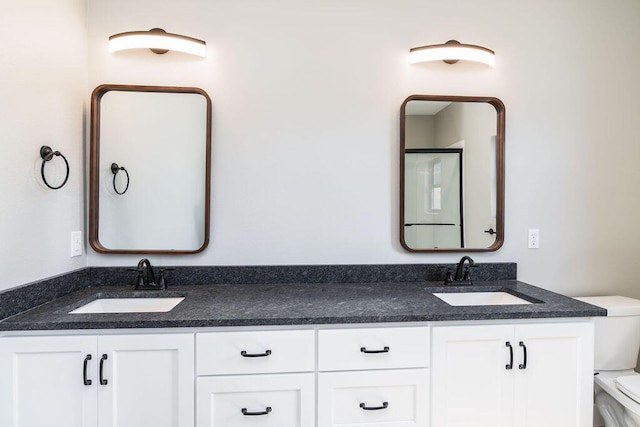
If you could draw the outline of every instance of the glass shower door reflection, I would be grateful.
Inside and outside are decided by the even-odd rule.
[[[405,205],[404,213],[405,241],[410,248],[457,248],[464,247],[462,184],[462,149],[407,149],[405,153]]]

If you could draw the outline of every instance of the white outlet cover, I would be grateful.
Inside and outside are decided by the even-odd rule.
[[[531,249],[538,249],[539,247],[539,229],[529,229],[528,232],[528,248]]]
[[[82,255],[82,231],[75,231],[71,232],[70,239],[70,256],[73,257]]]

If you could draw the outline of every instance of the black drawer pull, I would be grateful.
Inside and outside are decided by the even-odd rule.
[[[104,378],[103,373],[104,361],[108,358],[107,354],[103,354],[100,361],[99,370],[99,380],[101,385],[106,385],[108,384],[108,380]]]
[[[246,409],[248,408],[242,408],[241,411],[244,416],[258,416],[265,415],[269,414],[272,410],[272,408],[271,407],[267,407],[266,406],[265,411],[259,412],[250,412]]]
[[[364,403],[360,403],[359,406],[364,410],[380,410],[388,408],[388,402],[384,401],[386,402],[383,402],[382,406],[374,407],[369,407]]]
[[[513,367],[513,348],[510,342],[506,342],[506,347],[510,348],[509,349],[510,355],[510,362],[505,367],[506,370],[511,370]]]
[[[519,364],[519,369],[523,370],[526,369],[527,365],[527,348],[523,341],[519,341],[519,346],[523,348],[523,363],[521,364]]]
[[[266,352],[264,353],[254,354],[250,354],[245,351],[241,351],[241,353],[240,353],[242,357],[264,357],[268,356],[272,354],[271,350],[266,350]]]
[[[390,349],[388,346],[386,346],[381,350],[367,350],[366,347],[361,347],[360,350],[363,353],[369,354],[382,353],[388,353]]]
[[[92,355],[91,354],[87,354],[84,360],[83,369],[83,382],[85,386],[89,386],[92,385],[92,380],[88,379],[87,376],[87,369],[88,361],[92,359]]]

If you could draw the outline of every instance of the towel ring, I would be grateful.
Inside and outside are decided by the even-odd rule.
[[[41,173],[42,179],[45,185],[49,188],[54,190],[62,188],[66,183],[69,177],[70,169],[69,164],[65,156],[58,151],[53,151],[50,147],[45,145],[41,147],[40,151],[40,155],[43,160],[41,167]],[[46,180],[44,171],[46,163],[51,160],[55,156],[60,156],[64,160],[66,167],[66,175],[63,182],[58,186],[55,187],[50,185]]]
[[[113,177],[113,188],[117,195],[123,195],[128,190],[129,184],[130,181],[128,172],[124,167],[120,167],[117,163],[112,163],[111,166],[111,170],[114,176]],[[121,192],[118,191],[116,185],[116,179],[117,175],[120,170],[124,171],[126,175],[126,184],[125,189]]]

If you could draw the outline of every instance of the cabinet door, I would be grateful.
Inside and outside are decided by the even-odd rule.
[[[14,337],[0,338],[0,426],[15,427],[91,427],[97,425],[97,390],[95,350],[97,338],[89,336],[77,336],[65,337]],[[85,385],[83,375],[86,355],[92,355],[91,359],[86,361],[87,379],[91,381],[91,385]]]
[[[318,427],[428,427],[428,369],[412,369],[410,370],[390,370],[322,373],[318,374]]]
[[[517,355],[514,369],[516,385],[516,398],[515,425],[521,427],[592,427],[593,359],[593,323],[559,323],[555,324],[517,325],[516,332]],[[526,346],[527,362],[524,367],[524,354]]]
[[[193,389],[194,367],[193,334],[150,334],[148,335],[114,335],[100,336],[98,340],[98,363],[103,365],[102,374],[98,376],[107,383],[100,385],[98,402],[100,427],[138,427],[143,426],[166,427],[193,427],[193,416],[194,396]]]
[[[197,394],[197,427],[204,427],[313,427],[315,418],[314,401],[314,373],[302,374],[257,375],[214,377],[199,377],[196,382]]]
[[[516,350],[513,340],[514,327],[510,325],[479,325],[475,326],[451,326],[433,327],[432,356],[432,380],[431,387],[432,405],[432,427],[513,427],[513,370],[506,369],[511,361],[509,344]]]

